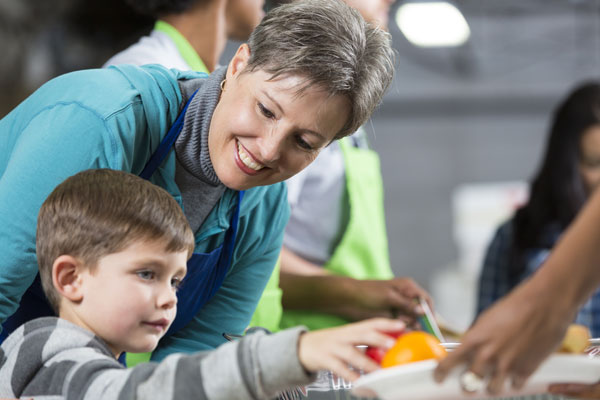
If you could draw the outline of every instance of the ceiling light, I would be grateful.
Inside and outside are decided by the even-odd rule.
[[[420,2],[418,3],[406,3],[401,5],[396,12],[396,23],[406,38],[413,44],[420,47],[450,47],[459,46],[465,43],[468,39],[470,35],[470,29],[462,13],[453,5],[447,2]]]

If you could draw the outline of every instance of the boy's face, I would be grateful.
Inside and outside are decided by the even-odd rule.
[[[101,257],[93,273],[89,269],[83,270],[80,276],[82,299],[72,307],[66,318],[91,331],[104,340],[116,356],[122,352],[145,352],[153,350],[160,339],[166,332],[176,315],[176,289],[186,273],[187,251],[174,253],[164,251],[164,242],[136,242],[120,252]]]

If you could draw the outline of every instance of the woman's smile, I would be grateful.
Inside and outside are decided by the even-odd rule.
[[[256,160],[256,159],[240,142],[236,140],[236,146],[235,159],[236,163],[241,170],[245,173],[249,175],[256,175],[260,171],[265,168],[265,165]]]

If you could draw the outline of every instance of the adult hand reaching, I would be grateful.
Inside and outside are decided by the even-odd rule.
[[[499,392],[507,379],[511,379],[514,387],[520,388],[537,367],[559,344],[569,324],[573,319],[578,309],[600,284],[600,274],[596,271],[600,257],[600,208],[600,190],[596,192],[563,236],[544,265],[530,278],[480,316],[474,325],[465,335],[461,346],[440,363],[435,373],[436,380],[442,381],[451,369],[462,363],[468,364],[469,370],[479,376],[489,379],[488,391],[494,394]]]
[[[435,379],[439,382],[443,380],[452,368],[464,363],[468,364],[468,369],[476,375],[488,381],[487,389],[490,394],[499,394],[506,381],[511,380],[514,388],[518,389],[522,387],[527,379],[547,356],[557,348],[573,316],[573,308],[566,306],[561,297],[544,285],[544,277],[539,275],[538,279],[533,279],[524,283],[481,315],[473,326],[464,336],[461,345],[440,363],[435,372]]]

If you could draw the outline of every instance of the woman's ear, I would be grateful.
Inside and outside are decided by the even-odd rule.
[[[227,71],[226,78],[229,79],[234,77],[244,70],[248,63],[250,56],[250,49],[247,43],[243,43],[238,49],[236,53],[229,63]]]
[[[53,262],[52,273],[53,285],[62,297],[64,297],[73,302],[78,302],[82,300],[83,294],[81,283],[82,276],[81,275],[83,265],[81,261],[74,257],[69,255],[61,255]]]

